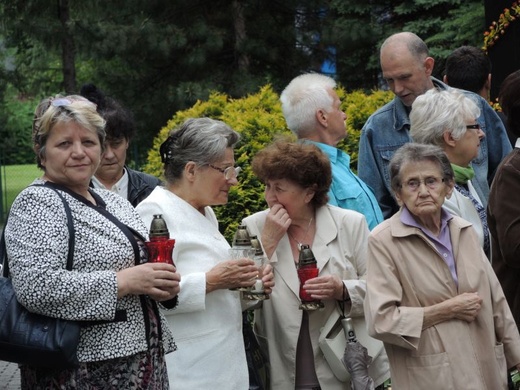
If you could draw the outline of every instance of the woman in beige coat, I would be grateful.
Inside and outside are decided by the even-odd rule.
[[[261,242],[274,270],[276,288],[272,289],[271,299],[263,301],[261,307],[255,311],[255,330],[261,346],[269,357],[271,368],[271,390],[303,389],[342,390],[351,388],[348,383],[342,382],[335,377],[318,344],[320,331],[331,315],[340,311],[338,301],[344,304],[345,316],[362,317],[365,292],[366,250],[369,231],[364,215],[327,204],[327,194],[331,180],[331,168],[327,157],[314,145],[280,141],[258,152],[253,161],[253,171],[265,185],[265,196],[269,209],[255,214],[243,220],[249,232],[261,238]],[[303,287],[313,298],[322,300],[324,306],[323,310],[305,311],[299,309],[300,301],[299,294],[300,284],[297,274],[299,251],[302,244],[310,245],[316,259],[319,272],[318,277],[308,280]],[[386,356],[383,350],[370,366],[369,372],[377,386],[389,377],[389,370]]]
[[[393,389],[399,389],[507,389],[508,368],[520,367],[520,337],[499,283],[479,243],[475,232],[470,223],[449,213],[441,207],[445,199],[453,191],[454,175],[447,157],[438,146],[408,143],[396,152],[390,164],[391,183],[395,196],[401,207],[400,211],[374,229],[370,235],[368,244],[367,291],[365,302],[365,314],[370,335],[383,341],[389,358]]]

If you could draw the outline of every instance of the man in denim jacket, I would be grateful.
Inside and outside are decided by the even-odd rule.
[[[445,89],[451,88],[431,76],[434,66],[434,59],[430,57],[427,46],[417,35],[407,32],[393,34],[381,45],[380,58],[383,76],[396,97],[369,117],[362,130],[360,141],[358,168],[358,176],[373,189],[385,218],[392,216],[399,208],[391,192],[388,167],[390,159],[398,148],[411,140],[409,133],[410,124],[409,113],[415,98],[432,88]],[[501,120],[485,99],[472,92],[461,91],[476,102],[481,112],[477,121],[486,135],[480,145],[479,156],[471,162],[476,174],[472,182],[485,208],[489,194],[489,186],[502,159],[512,150]]]

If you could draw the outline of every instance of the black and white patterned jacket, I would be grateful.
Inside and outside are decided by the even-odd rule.
[[[141,302],[148,297],[131,295],[118,299],[117,292],[116,272],[135,265],[135,253],[132,245],[121,229],[95,209],[105,203],[106,210],[143,237],[148,238],[147,229],[139,216],[127,200],[107,190],[93,189],[101,201],[95,207],[77,194],[61,191],[71,210],[75,231],[75,242],[73,271],[65,270],[68,248],[69,235],[67,227],[67,219],[62,199],[52,190],[46,187],[30,186],[19,194],[12,205],[5,233],[10,273],[18,300],[31,311],[51,316],[73,320],[98,321],[82,328],[78,351],[79,361],[97,361],[131,355],[147,349],[146,328],[149,317]],[[162,315],[160,314],[163,344],[166,352],[172,351],[175,347],[171,333]],[[117,314],[123,314],[123,321],[113,321]],[[32,184],[44,184],[39,179]]]

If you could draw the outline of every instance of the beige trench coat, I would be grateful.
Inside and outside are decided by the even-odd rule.
[[[419,229],[402,224],[400,220],[401,211],[372,230],[369,238],[367,276],[367,294],[365,302],[365,310],[369,334],[383,341],[390,361],[393,390],[438,389],[448,390],[479,389],[498,390],[507,388],[507,368],[520,363],[520,337],[499,283],[479,243],[471,224],[455,215],[449,222],[450,235],[455,259],[459,286],[457,287],[446,264],[431,242]],[[483,300],[481,309],[476,319],[470,323],[460,320],[450,320],[423,330],[423,307],[439,303],[464,292],[477,292]]]
[[[261,346],[270,358],[272,390],[283,390],[294,389],[296,348],[302,319],[302,312],[298,307],[300,303],[299,294],[299,282],[288,237],[284,235],[270,261],[274,269],[275,285],[270,300],[263,301],[263,307],[255,311],[255,330]],[[341,209],[334,206],[327,205],[318,209],[316,215],[317,232],[312,247],[316,259],[320,276],[334,273],[342,279],[349,292],[352,304],[345,307],[346,315],[354,317],[364,316],[363,303],[365,295],[366,250],[369,231],[364,216],[354,211]],[[349,384],[340,382],[333,374],[320,349],[318,342],[320,331],[329,317],[338,306],[335,300],[325,301],[325,309],[309,313],[310,336],[313,349],[316,373],[322,390],[331,390],[350,389]],[[370,373],[379,385],[389,377],[388,359],[383,351],[370,367]],[[247,227],[251,235],[261,236],[268,209],[246,218],[243,222]]]

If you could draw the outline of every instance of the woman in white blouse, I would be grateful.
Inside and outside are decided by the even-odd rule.
[[[223,122],[207,118],[189,119],[177,129],[173,130],[167,140],[161,145],[160,152],[164,167],[165,187],[157,187],[136,209],[149,227],[154,214],[162,214],[170,232],[170,236],[176,240],[173,257],[177,270],[181,275],[181,290],[177,309],[172,312],[165,313],[178,345],[176,352],[166,356],[171,389],[208,389],[243,390],[248,388],[249,382],[242,332],[242,321],[240,292],[229,290],[234,287],[253,285],[257,270],[251,259],[229,260],[228,250],[230,246],[218,228],[218,222],[211,206],[227,204],[229,188],[237,184],[238,168],[234,167],[233,146],[239,141],[239,135]],[[263,277],[268,293],[272,285],[273,274],[271,268],[267,266]]]

